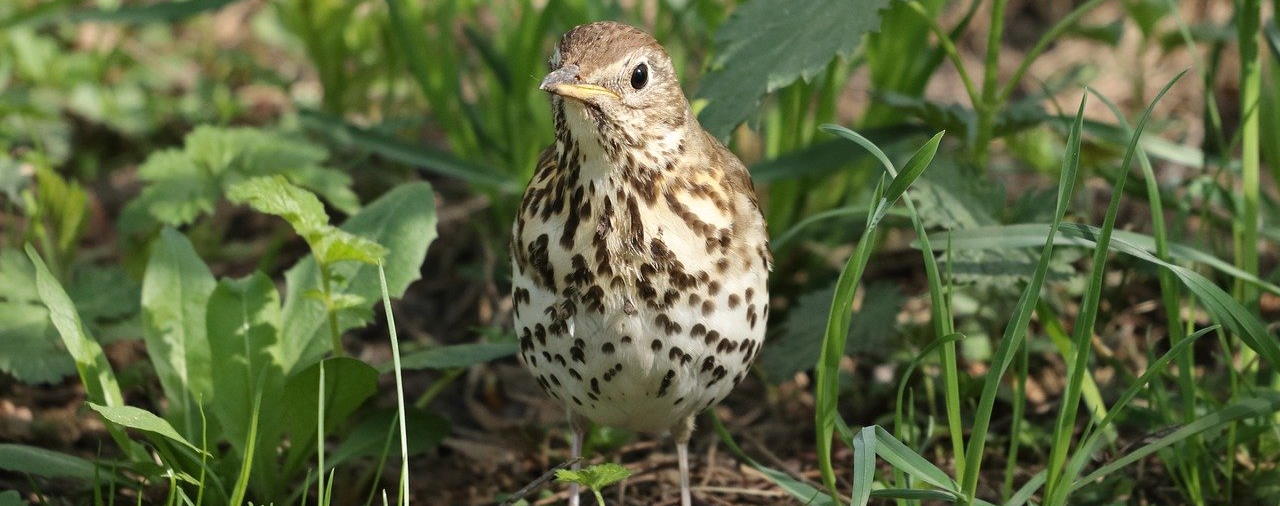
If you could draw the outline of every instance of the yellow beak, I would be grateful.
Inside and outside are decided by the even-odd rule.
[[[587,101],[594,97],[603,96],[615,99],[621,98],[616,93],[600,86],[585,84],[559,84],[550,88],[548,91],[566,97],[576,99],[582,101]]]
[[[540,89],[565,97],[587,102],[596,97],[608,97],[614,99],[620,99],[619,95],[609,89],[595,85],[580,83],[578,76],[578,67],[574,65],[567,65],[548,74],[540,85]]]

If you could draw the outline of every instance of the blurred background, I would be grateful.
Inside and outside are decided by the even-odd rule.
[[[207,323],[184,311],[164,313],[164,298],[186,299],[182,279],[197,279],[229,297],[250,289],[224,280],[260,273],[267,293],[285,292],[280,341],[319,332],[328,311],[337,345],[323,337],[285,349],[280,392],[320,362],[361,378],[358,395],[332,401],[321,440],[331,455],[333,504],[359,504],[397,486],[396,405],[407,407],[412,498],[422,504],[490,504],[530,482],[568,455],[563,410],[539,392],[515,360],[509,297],[508,233],[521,191],[553,133],[547,97],[537,89],[556,39],[574,25],[612,18],[651,32],[669,51],[701,122],[749,165],[764,206],[775,255],[768,340],[753,375],[715,412],[752,464],[704,423],[693,442],[696,494],[706,504],[802,504],[756,463],[820,488],[813,379],[839,274],[866,230],[867,206],[883,172],[865,149],[818,128],[828,122],[860,131],[900,165],[935,132],[947,131],[937,155],[909,193],[938,253],[955,331],[964,333],[953,361],[920,352],[939,337],[912,217],[901,208],[889,212],[855,298],[840,374],[840,414],[852,425],[881,424],[938,467],[959,473],[947,426],[946,390],[954,389],[960,409],[972,410],[1052,217],[1074,113],[1086,86],[1114,104],[1089,96],[1068,220],[1102,227],[1115,182],[1127,179],[1113,228],[1154,254],[1155,234],[1176,246],[1160,255],[1221,286],[1273,340],[1279,315],[1275,176],[1280,170],[1280,40],[1272,2],[1216,0],[727,1],[437,0],[10,0],[0,3],[0,444],[0,503],[80,504],[115,500],[160,503],[234,498],[245,456],[259,452],[243,498],[280,504],[316,500],[313,432],[290,429],[290,412],[278,415],[277,446],[243,449],[231,412],[209,403],[211,423],[198,422],[195,380],[175,371],[159,321]],[[999,390],[977,496],[1001,502],[1048,465],[1061,400],[1070,383],[1071,336],[1089,286],[1091,249],[1060,247],[1054,252],[1026,344]],[[1275,503],[1280,497],[1280,438],[1266,417],[1153,452],[1132,467],[1075,491],[1078,503]],[[1219,320],[1189,293],[1164,287],[1159,268],[1137,257],[1115,255],[1102,278],[1080,425],[1087,424],[1179,338]],[[1093,466],[1269,386],[1270,368],[1234,331],[1198,339],[1117,417]],[[334,225],[369,216],[348,229],[385,245],[400,350],[392,352],[375,270],[339,270],[354,300],[322,288],[314,313],[293,310],[309,252],[324,258],[305,231],[231,190],[255,176],[277,177],[316,196]],[[172,439],[131,449],[112,428],[122,424],[138,439],[156,435],[86,405],[102,395],[54,318],[28,244],[65,291],[126,404],[160,415],[195,447],[212,449],[207,463]],[[674,455],[665,441],[597,427],[587,444],[589,461],[624,463],[632,472],[624,504],[677,504]],[[1171,79],[1190,69],[1155,106],[1138,146],[1151,172],[1122,164],[1130,126]],[[161,281],[160,247],[203,264]],[[852,449],[840,445],[833,458],[847,493]],[[533,505],[563,501],[564,489],[552,486],[523,498]],[[974,248],[960,231],[986,230],[994,247]],[[403,399],[390,371],[394,353],[404,355]],[[218,398],[220,356],[214,343],[211,393]],[[85,472],[100,460],[114,477]]]

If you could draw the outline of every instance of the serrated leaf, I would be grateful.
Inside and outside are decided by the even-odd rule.
[[[697,94],[698,99],[708,101],[699,115],[700,124],[716,137],[725,138],[732,129],[751,115],[764,95],[801,79],[809,79],[820,73],[833,58],[850,56],[857,48],[864,34],[877,30],[880,22],[880,11],[890,5],[890,0],[830,0],[798,2],[787,0],[754,0],[738,7],[715,35],[717,51],[712,72],[705,76]]]
[[[767,380],[773,383],[779,383],[791,378],[795,373],[813,368],[820,354],[823,334],[835,286],[801,295],[779,328],[780,335],[761,351],[760,367]],[[884,351],[896,322],[896,316],[902,305],[902,294],[894,284],[874,283],[865,288],[866,292],[861,307],[853,313],[849,337],[846,342],[846,351],[853,353],[874,353]]]
[[[561,469],[556,471],[556,480],[563,483],[577,483],[588,488],[598,490],[629,477],[632,473],[621,465],[614,463],[604,463],[594,465],[578,470]]]
[[[325,225],[309,241],[312,245],[313,252],[322,264],[330,264],[343,261],[355,261],[371,265],[375,265],[388,254],[386,248],[376,242],[366,238],[358,236],[338,228]]]
[[[22,303],[0,302],[0,370],[25,383],[32,384],[53,384],[76,372],[75,365],[70,356],[58,343],[58,337],[49,322],[48,312],[41,306]]]
[[[321,196],[335,208],[347,214],[353,214],[360,209],[360,203],[357,196],[351,189],[353,181],[350,175],[339,170],[315,166],[308,166],[289,172],[289,176],[297,185],[312,191]]]
[[[167,421],[148,411],[132,406],[125,405],[117,406],[104,406],[89,401],[88,406],[109,421],[119,425],[156,434],[181,444],[197,452],[202,451],[181,436]]]
[[[246,204],[260,212],[282,217],[301,235],[305,236],[328,225],[328,217],[323,205],[315,195],[290,183],[281,175],[266,177],[256,177],[233,184],[227,189],[227,199],[234,203]]]
[[[139,168],[140,178],[150,183],[128,207],[126,214],[136,221],[139,209],[146,211],[146,215],[164,224],[179,225],[190,223],[200,216],[212,212],[225,187],[246,178],[269,176],[283,176],[298,186],[316,191],[338,209],[350,213],[358,209],[359,203],[350,188],[351,178],[344,173],[319,166],[328,153],[321,147],[271,131],[249,128],[225,128],[200,126],[186,136],[183,149],[171,149],[155,152]]]

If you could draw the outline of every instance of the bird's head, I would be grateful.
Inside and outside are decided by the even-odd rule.
[[[576,27],[563,36],[550,60],[550,71],[539,87],[551,94],[558,136],[568,134],[580,142],[594,137],[606,151],[629,147],[644,149],[682,132],[691,116],[688,103],[681,89],[669,56],[652,36],[636,28],[616,22],[598,22]]]

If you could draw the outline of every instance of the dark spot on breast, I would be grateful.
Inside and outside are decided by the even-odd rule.
[[[601,349],[602,353],[607,354],[613,354],[615,351],[615,346],[611,343],[607,342],[601,345]]]

